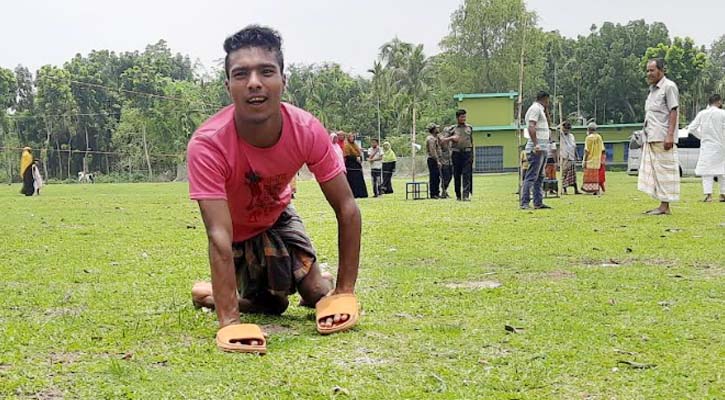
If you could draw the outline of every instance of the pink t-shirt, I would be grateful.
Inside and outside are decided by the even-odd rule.
[[[239,242],[252,238],[271,227],[291,201],[291,190],[288,184],[305,163],[320,183],[328,182],[345,171],[344,165],[333,149],[328,133],[319,121],[307,112],[286,103],[281,103],[283,125],[281,137],[274,146],[267,148],[255,147],[238,137],[234,121],[234,105],[227,106],[201,125],[194,134],[188,145],[187,160],[190,196],[191,200],[227,199],[233,225],[233,242]]]

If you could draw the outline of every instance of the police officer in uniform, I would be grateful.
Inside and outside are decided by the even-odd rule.
[[[452,135],[442,140],[451,142],[451,152],[453,168],[453,177],[457,201],[470,201],[470,196],[472,192],[473,147],[472,126],[466,123],[466,110],[460,109],[456,112],[457,124],[451,129]]]

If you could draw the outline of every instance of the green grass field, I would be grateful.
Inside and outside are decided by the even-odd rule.
[[[19,185],[0,187],[1,230],[0,264],[0,398],[265,399],[429,399],[716,399],[725,397],[724,331],[725,203],[702,204],[700,180],[689,178],[682,181],[683,198],[669,217],[649,217],[640,214],[657,203],[636,191],[636,178],[610,172],[606,196],[570,196],[547,201],[555,210],[521,211],[517,209],[514,175],[476,176],[473,202],[440,201],[404,201],[403,181],[396,182],[396,195],[359,201],[363,216],[363,241],[358,295],[364,310],[359,326],[352,331],[323,338],[316,333],[311,311],[293,306],[281,317],[250,316],[245,320],[260,324],[271,334],[266,357],[218,352],[213,341],[217,326],[215,314],[194,310],[189,293],[193,281],[209,279],[205,233],[195,204],[188,200],[186,184],[53,185],[45,187],[41,197],[26,198],[18,194]],[[336,220],[314,182],[301,182],[296,204],[323,262],[336,267]]]

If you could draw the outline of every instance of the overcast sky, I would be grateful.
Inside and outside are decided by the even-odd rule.
[[[424,44],[427,55],[438,53],[438,42],[448,32],[451,13],[461,4],[462,0],[369,0],[365,1],[325,0],[259,0],[255,1],[187,0],[131,0],[110,2],[106,0],[26,0],[22,1],[2,1],[3,18],[0,27],[0,67],[13,68],[18,64],[26,65],[33,71],[45,64],[61,65],[78,53],[86,54],[93,49],[109,49],[118,52],[143,49],[145,45],[164,38],[174,51],[189,55],[210,68],[223,55],[222,44],[224,38],[249,23],[261,23],[278,29],[282,33],[287,63],[301,62],[308,63],[328,61],[337,62],[351,73],[364,73],[371,65],[381,45],[395,36],[405,41]],[[709,45],[718,37],[725,34],[725,1],[681,0],[528,0],[528,7],[538,12],[540,25],[546,30],[558,30],[566,36],[574,37],[579,34],[587,34],[591,25],[609,21],[625,23],[630,20],[644,18],[647,22],[658,21],[666,23],[672,36],[690,36],[699,44]]]

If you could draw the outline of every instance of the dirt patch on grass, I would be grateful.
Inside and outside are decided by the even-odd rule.
[[[570,271],[560,270],[553,271],[543,272],[537,273],[521,274],[520,278],[525,281],[537,281],[541,280],[550,281],[559,281],[567,279],[572,279],[576,277],[576,273]]]
[[[56,308],[50,308],[45,311],[44,316],[49,319],[64,317],[66,316],[75,317],[79,316],[84,310],[82,307],[58,307]]]
[[[489,289],[495,289],[500,287],[503,285],[499,282],[494,280],[481,280],[477,281],[457,282],[448,283],[444,283],[443,286],[452,289],[472,289],[476,290]]]
[[[627,266],[633,262],[629,259],[611,259],[613,258],[605,259],[592,259],[586,258],[578,261],[572,262],[572,264],[577,266],[596,267],[600,267],[609,268]]]
[[[272,335],[285,334],[298,334],[298,332],[291,328],[285,326],[273,324],[261,325],[261,328],[266,336]]]
[[[544,274],[543,274],[546,279],[555,281],[574,278],[577,276],[574,272],[567,271],[557,270],[555,271],[551,271]]]
[[[48,360],[50,364],[70,364],[75,362],[84,354],[79,352],[53,352],[48,355]]]
[[[721,265],[716,264],[712,263],[706,263],[698,262],[693,264],[693,267],[701,272],[704,277],[709,278],[722,278],[725,274],[725,268]]]
[[[30,399],[43,400],[59,400],[64,399],[64,395],[62,391],[55,387],[50,387],[32,395],[31,395]]]

